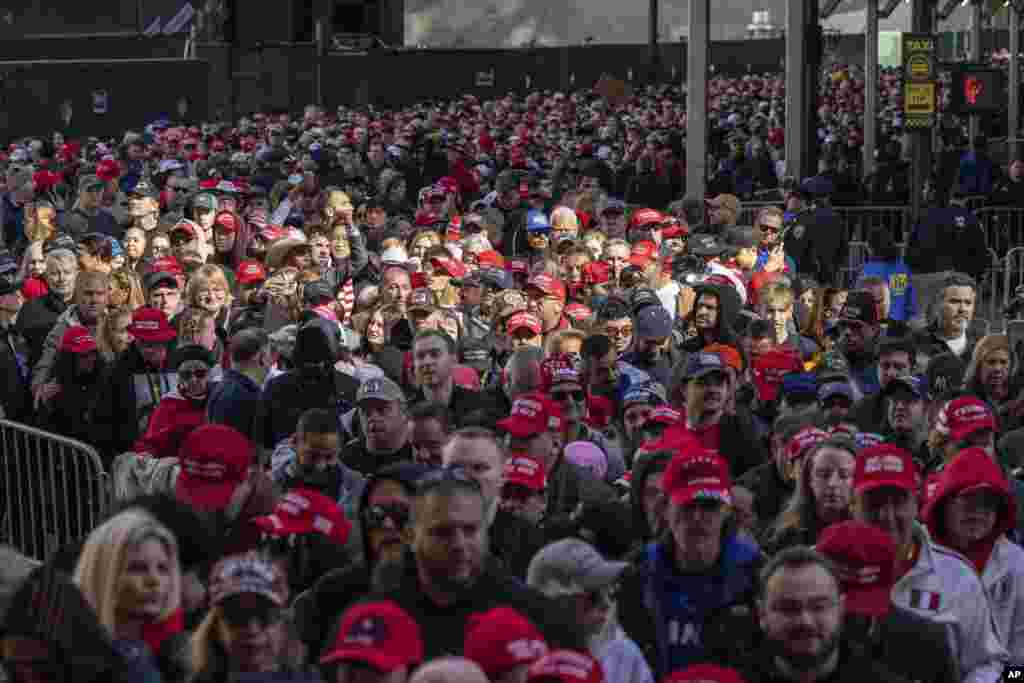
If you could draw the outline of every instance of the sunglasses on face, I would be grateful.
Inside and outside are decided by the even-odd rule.
[[[266,604],[246,605],[232,601],[228,601],[221,608],[223,618],[228,625],[238,628],[246,626],[256,620],[264,628],[278,623],[283,619],[284,611],[276,606]]]
[[[372,528],[379,528],[383,526],[385,521],[390,519],[396,528],[401,529],[405,527],[409,523],[411,516],[411,512],[408,506],[392,503],[394,504],[374,505],[368,507],[364,513],[364,519],[368,526]]]

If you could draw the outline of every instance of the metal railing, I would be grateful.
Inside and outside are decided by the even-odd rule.
[[[1010,250],[1024,244],[1024,209],[1005,207],[986,207],[975,210],[975,215],[985,235],[987,245],[1002,259]]]
[[[44,560],[56,549],[85,537],[108,513],[111,502],[111,489],[108,475],[96,450],[84,443],[13,421],[0,419],[0,540],[11,545],[24,554],[38,560]]]
[[[832,207],[834,211],[841,221],[844,240],[848,242],[861,242],[866,241],[868,235],[873,229],[881,227],[887,228],[896,243],[903,243],[909,238],[912,227],[911,208],[904,206],[873,206],[869,205],[854,207]]]

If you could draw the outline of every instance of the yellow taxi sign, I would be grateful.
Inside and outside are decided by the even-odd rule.
[[[936,97],[936,84],[933,82],[926,82],[922,83],[906,83],[904,90],[904,113],[911,115],[927,115],[934,114],[936,109],[935,105]]]

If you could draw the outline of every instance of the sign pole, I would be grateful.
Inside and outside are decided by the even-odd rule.
[[[936,114],[937,75],[936,54],[936,38],[932,32],[932,9],[929,0],[913,0],[913,25],[918,32],[902,35],[904,90],[904,129],[910,133],[912,149],[912,181],[910,189],[912,216],[913,221],[918,221],[922,214],[924,190],[931,168],[931,132]]]

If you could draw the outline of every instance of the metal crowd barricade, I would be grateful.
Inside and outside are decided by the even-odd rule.
[[[111,489],[108,475],[96,450],[84,443],[9,420],[0,420],[0,541],[11,545],[27,556],[42,561],[57,548],[85,537],[107,514],[111,501]]]
[[[850,242],[848,245],[848,252],[847,265],[839,269],[836,275],[835,286],[847,289],[852,289],[855,285],[859,275],[871,255],[871,250],[867,242]]]
[[[875,206],[867,205],[852,207],[843,206],[832,208],[842,222],[843,240],[851,243],[866,241],[869,232],[876,227],[884,227],[890,231],[895,242],[899,243],[904,242],[909,238],[912,226],[911,208],[903,206]]]
[[[976,315],[986,318],[990,322],[989,331],[996,334],[1005,330],[1005,324],[1003,313],[1008,297],[1006,288],[1009,281],[1006,259],[999,258],[994,249],[989,248],[990,266],[982,276],[979,286],[976,308]],[[1013,296],[1011,290],[1009,296]]]
[[[1002,258],[1013,248],[1024,245],[1024,209],[1009,207],[983,207],[974,212],[984,233],[988,247],[994,250],[997,256]]]

